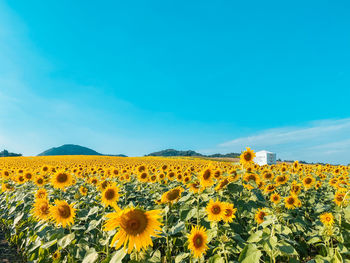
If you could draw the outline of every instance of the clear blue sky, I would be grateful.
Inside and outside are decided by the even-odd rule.
[[[0,1],[0,146],[29,155],[34,155],[50,147],[68,143],[82,144],[104,153],[124,153],[130,155],[141,155],[166,148],[192,149],[207,153],[218,152],[240,152],[245,146],[276,151],[281,158],[350,163],[350,29],[350,1],[129,1],[21,1]]]

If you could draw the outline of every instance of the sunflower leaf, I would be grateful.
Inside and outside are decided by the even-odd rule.
[[[113,256],[110,261],[110,263],[121,263],[123,258],[127,255],[126,254],[123,248],[115,252]]]
[[[247,244],[241,253],[238,260],[242,263],[252,263],[259,262],[262,252],[253,244]]]
[[[61,248],[62,246],[62,249],[66,247],[74,240],[75,236],[75,235],[76,234],[73,233],[69,234],[60,239],[57,243]]]
[[[96,262],[98,258],[98,254],[94,248],[90,248],[86,253],[86,254],[82,262],[83,263],[92,263]]]

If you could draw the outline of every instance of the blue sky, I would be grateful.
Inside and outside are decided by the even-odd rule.
[[[12,1],[0,1],[0,147],[27,155],[34,155],[48,148],[67,143],[80,144],[104,153],[122,153],[135,156],[167,148],[192,149],[205,153],[224,152],[240,152],[246,145],[258,150],[265,149],[276,152],[279,158],[350,164],[350,16],[350,3],[346,1],[211,1],[49,1]]]

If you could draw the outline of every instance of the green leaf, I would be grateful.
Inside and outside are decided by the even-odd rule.
[[[96,262],[98,258],[98,254],[94,248],[90,248],[87,252],[83,260],[83,263],[92,263]]]
[[[147,261],[150,262],[155,262],[153,263],[161,262],[161,254],[159,250],[157,250],[153,253],[152,257]]]
[[[339,252],[337,248],[335,251],[335,254],[331,261],[331,263],[342,263],[343,261],[342,257]]]
[[[102,221],[103,220],[97,220],[99,221],[95,220],[91,220],[93,221],[90,221],[88,228],[85,232],[86,233],[90,232],[92,230],[97,228]]]
[[[179,263],[184,262],[184,258],[185,259],[191,254],[187,253],[182,253],[178,255],[175,257],[175,263]]]
[[[100,208],[96,206],[92,208],[91,208],[88,213],[88,216],[92,215],[97,213],[99,209]]]
[[[293,246],[289,245],[281,245],[283,246],[278,246],[278,248],[283,254],[292,255],[298,255],[298,254],[294,248]]]
[[[24,213],[20,213],[14,220],[13,226],[16,226],[19,221],[21,220],[24,215]]]
[[[192,208],[194,209],[191,209],[189,213],[187,215],[185,219],[185,221],[188,221],[192,218],[197,216],[197,208]]]
[[[58,241],[58,244],[61,248],[62,246],[62,249],[66,247],[74,240],[75,236],[75,235],[76,234],[72,233],[70,234],[69,234],[65,236]]]
[[[260,230],[256,232],[255,232],[252,234],[250,236],[247,241],[249,243],[255,243],[260,241],[263,233],[264,232]]]
[[[180,232],[184,229],[185,229],[185,223],[181,221],[181,222],[178,223],[178,224],[171,228],[169,235],[170,233],[170,235],[174,235]]]
[[[209,258],[208,263],[222,263],[226,262],[224,260],[220,255],[217,254]]]
[[[343,209],[344,213],[346,221],[350,222],[350,206],[347,206],[344,210]]]
[[[187,194],[187,195],[182,197],[182,198],[179,199],[179,202],[185,202],[189,200],[192,196],[191,194]]]
[[[311,239],[307,241],[307,244],[313,244],[318,243],[323,241],[320,239],[320,237],[315,236],[317,237],[312,237]]]
[[[110,261],[110,263],[121,263],[123,258],[127,255],[126,254],[123,248],[115,252],[113,256]]]
[[[218,230],[216,229],[218,228],[211,228],[207,231],[207,235],[208,241],[209,242],[216,237],[217,237]]]
[[[46,243],[41,246],[42,249],[46,249],[57,243],[57,239],[55,239]]]
[[[262,252],[253,244],[249,244],[245,246],[245,247],[242,251],[239,257],[239,262],[244,263],[254,263],[259,262]]]

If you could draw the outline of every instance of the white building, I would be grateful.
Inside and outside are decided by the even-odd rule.
[[[254,158],[254,162],[261,166],[261,165],[265,165],[267,164],[269,165],[276,164],[276,153],[269,152],[264,150],[257,152],[256,153],[256,157]]]

